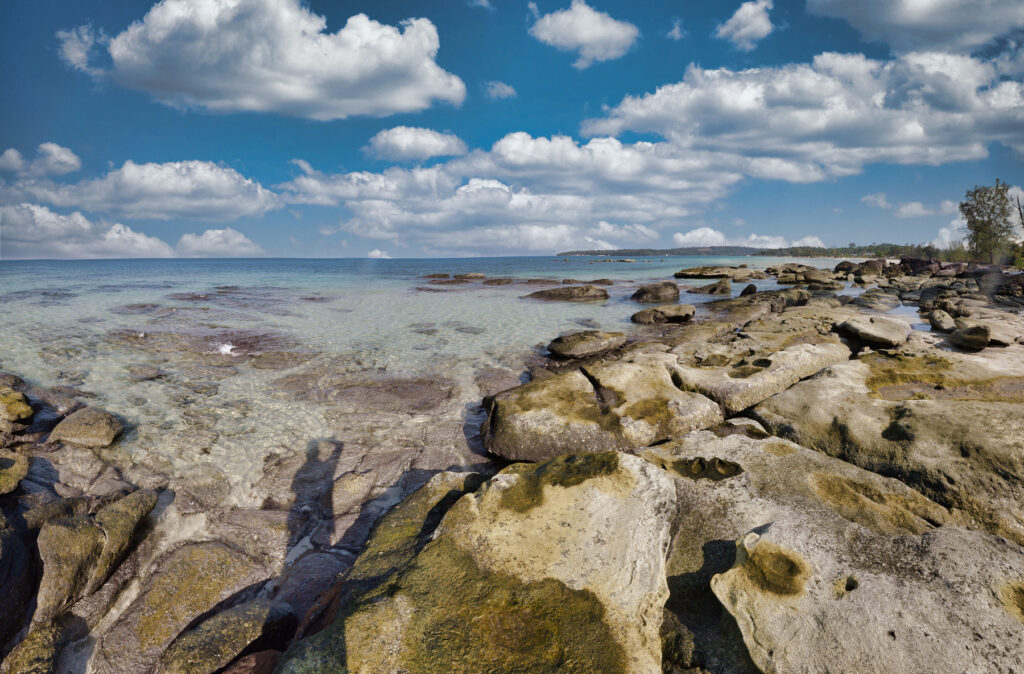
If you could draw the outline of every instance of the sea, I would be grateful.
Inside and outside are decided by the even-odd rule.
[[[225,474],[232,488],[228,503],[251,507],[250,490],[269,452],[331,435],[339,421],[325,402],[280,390],[281,377],[317,368],[367,380],[382,377],[451,380],[469,418],[480,413],[476,374],[486,368],[519,371],[557,335],[584,329],[631,331],[630,315],[639,309],[628,297],[642,284],[668,279],[682,267],[744,264],[756,269],[791,261],[831,268],[837,259],[687,256],[616,258],[574,256],[435,259],[232,259],[0,261],[0,367],[42,387],[60,387],[124,419],[127,431],[116,449],[125,461],[148,463],[166,474],[194,470],[198,461]],[[520,283],[487,286],[479,281],[458,285],[430,284],[427,274],[483,274],[488,278],[575,280],[612,279],[608,301],[580,303],[531,301],[524,295],[549,286]],[[699,304],[713,297],[684,293],[681,302]],[[387,444],[389,428],[372,429],[380,443]],[[761,291],[777,287],[773,279],[753,282]],[[697,286],[712,281],[682,280]],[[746,284],[734,284],[734,295]]]

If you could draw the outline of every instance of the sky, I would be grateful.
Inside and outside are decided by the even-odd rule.
[[[0,13],[0,258],[245,257],[443,257],[553,254],[563,250],[725,245],[767,246],[950,242],[964,236],[956,205],[974,185],[1024,184],[1024,3],[1019,0],[753,0],[749,1],[477,0],[347,2],[335,0],[6,1]]]

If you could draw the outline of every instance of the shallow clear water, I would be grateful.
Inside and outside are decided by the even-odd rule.
[[[637,305],[627,299],[639,284],[668,278],[680,268],[705,264],[744,264],[760,268],[785,261],[774,258],[675,257],[638,258],[636,263],[600,262],[601,258],[532,258],[429,260],[157,260],[0,262],[0,367],[44,386],[66,385],[96,396],[89,401],[126,419],[130,429],[118,447],[125,461],[143,463],[173,476],[213,469],[229,478],[234,504],[248,504],[248,486],[259,478],[263,457],[275,448],[302,446],[312,438],[336,435],[339,418],[328,405],[301,400],[275,384],[293,372],[344,373],[363,378],[394,377],[442,378],[454,382],[456,400],[468,409],[481,397],[473,376],[483,367],[521,368],[522,359],[560,333],[592,327],[627,330]],[[480,272],[490,277],[615,280],[608,301],[582,304],[525,300],[522,296],[547,286],[428,285],[425,274]],[[248,357],[258,353],[282,353],[295,360],[293,366],[259,370]],[[147,382],[133,379],[129,366],[157,366],[163,376]],[[409,428],[368,428],[363,430],[385,444],[393,434],[409,436]],[[684,294],[684,303],[706,302],[709,296]],[[817,259],[806,262],[825,267],[835,261]],[[760,289],[775,287],[774,281],[757,281]]]

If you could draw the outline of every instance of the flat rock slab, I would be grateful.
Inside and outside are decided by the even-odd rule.
[[[572,452],[620,450],[644,446],[716,424],[723,418],[719,406],[701,394],[679,390],[672,378],[677,361],[673,355],[661,353],[635,352],[618,359],[605,361],[511,389],[486,400],[488,415],[481,434],[488,451],[508,459],[537,461]]]
[[[97,408],[87,407],[70,414],[55,427],[50,435],[49,441],[59,441],[92,448],[100,448],[110,446],[123,430],[122,424],[112,415],[105,411]]]
[[[789,347],[773,353],[759,354],[743,361],[739,364],[722,367],[681,367],[676,371],[687,389],[698,392],[718,402],[727,415],[735,414],[776,394],[831,365],[848,360],[851,352],[845,345],[838,343],[826,344],[801,344]]]
[[[1014,671],[1024,657],[1024,620],[1018,604],[1024,575],[1024,549],[1001,538],[957,525],[955,515],[896,480],[883,477],[805,447],[765,435],[755,426],[722,435],[705,430],[645,451],[642,456],[675,473],[677,486],[677,530],[668,564],[670,596],[666,606],[693,644],[691,659],[673,665],[731,672],[935,672]],[[723,606],[738,624],[740,642],[719,617],[717,606]]]
[[[906,342],[911,332],[911,327],[903,321],[897,319],[881,316],[855,316],[847,319],[837,325],[837,329],[842,333],[849,334],[872,346],[885,347],[893,347],[898,346]]]
[[[594,285],[584,285],[580,286],[567,286],[548,289],[535,292],[525,296],[529,299],[534,299],[548,301],[570,301],[577,302],[607,300],[609,296],[605,289]]]
[[[626,334],[619,332],[589,331],[582,331],[558,337],[548,345],[548,349],[552,354],[562,358],[586,358],[602,354],[615,349],[626,343]]]
[[[939,503],[965,511],[988,530],[1024,544],[1024,417],[1019,413],[1024,399],[1024,348],[1019,345],[976,353],[953,352],[936,348],[940,337],[931,333],[915,333],[908,343],[893,353],[873,353],[831,367],[756,406],[753,413],[772,432],[876,472],[897,477]]]

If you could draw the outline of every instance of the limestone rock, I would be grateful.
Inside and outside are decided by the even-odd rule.
[[[799,445],[753,432],[719,435],[703,430],[678,441],[646,450],[643,455],[677,475],[677,531],[668,565],[670,594],[666,609],[675,614],[694,647],[686,666],[726,672],[931,672],[939,662],[950,671],[1011,671],[1024,653],[1024,621],[1014,616],[1007,599],[1024,576],[1024,550],[1006,540],[956,525],[957,516],[904,485]],[[720,618],[721,605],[734,618],[753,664],[745,661],[733,628]]]
[[[71,414],[59,423],[50,434],[50,442],[58,441],[95,448],[108,447],[122,433],[123,427],[119,421],[107,412],[97,408],[86,407]]]
[[[4,450],[0,450],[0,495],[6,494],[13,491],[17,488],[20,481],[28,474],[29,466],[29,460],[25,455]]]
[[[606,453],[564,456],[536,466],[511,466],[474,493],[460,497],[413,559],[359,593],[328,628],[287,653],[281,672],[330,671],[372,672],[383,671],[438,672],[444,671],[627,672],[660,672],[661,648],[658,633],[667,592],[664,561],[671,537],[668,516],[675,506],[675,488],[666,472],[632,455]],[[374,553],[377,535],[391,535],[384,520],[364,556]]]
[[[244,650],[252,646],[256,648],[277,646],[283,647],[297,625],[296,617],[288,606],[263,599],[257,599],[223,611],[204,621],[200,625],[178,637],[160,658],[159,671],[169,674],[212,674],[227,665]]]
[[[120,562],[131,543],[138,525],[145,519],[155,506],[159,495],[156,490],[138,490],[113,503],[102,508],[95,514],[95,521],[105,534],[101,553],[96,562],[88,585],[85,589],[85,594],[90,594],[95,591],[103,584]]]
[[[692,293],[714,295],[731,295],[731,284],[729,279],[726,278],[713,284],[691,289],[686,292]]]
[[[488,415],[482,430],[484,445],[493,453],[512,460],[541,460],[569,452],[618,450],[644,446],[672,437],[678,437],[694,429],[716,425],[723,418],[716,403],[699,394],[680,390],[672,379],[677,360],[668,353],[633,352],[619,359],[605,361],[508,390],[486,400]]]
[[[700,279],[723,278],[731,279],[735,281],[744,281],[750,279],[762,279],[767,278],[767,274],[759,270],[750,269],[744,265],[739,267],[719,266],[702,266],[683,269],[673,275],[677,278],[689,278]]]
[[[685,304],[676,304],[649,308],[635,313],[631,317],[631,321],[635,323],[643,324],[683,323],[691,319],[694,315],[696,310],[693,305]]]
[[[917,332],[896,354],[874,353],[829,368],[756,406],[755,415],[774,433],[878,473],[897,477],[942,505],[962,510],[987,530],[1024,543],[1024,421],[1019,412],[1024,399],[1024,347],[1016,346],[976,353],[953,352],[937,349],[938,335]]]
[[[222,601],[242,590],[268,579],[267,571],[253,559],[217,541],[186,544],[167,553],[155,562],[153,570],[143,578],[141,591],[97,645],[92,670],[102,674],[127,671],[147,671],[153,667],[161,654],[180,632],[196,618],[210,610]]]
[[[850,353],[849,348],[839,343],[825,344],[798,344],[773,353],[767,353],[745,359],[738,364],[721,367],[678,367],[677,374],[687,390],[696,391],[718,402],[727,415],[735,414],[788,388],[802,379],[812,376],[828,366],[848,360]]]
[[[605,300],[609,297],[607,291],[600,287],[593,285],[574,286],[576,285],[548,289],[535,292],[526,296],[526,298],[549,301],[573,301],[577,302]]]
[[[42,526],[38,539],[39,554],[43,563],[43,575],[37,597],[37,607],[32,621],[39,623],[50,621],[84,594],[104,547],[104,532],[90,517],[80,516],[73,518],[52,520]]]
[[[989,345],[991,336],[991,329],[986,325],[980,324],[966,325],[961,322],[962,327],[959,327],[950,334],[949,338],[951,343],[962,348],[970,350],[980,350]]]
[[[933,330],[941,332],[951,332],[956,329],[955,321],[949,314],[944,311],[938,309],[932,311],[929,315],[929,322]]]
[[[671,281],[663,281],[642,286],[632,295],[630,299],[640,302],[673,302],[678,300],[680,295],[679,286],[675,283]]]
[[[898,346],[906,342],[912,329],[908,324],[900,320],[882,316],[857,316],[849,318],[837,325],[837,329],[841,332],[849,334],[870,345],[885,348]]]
[[[581,331],[558,337],[548,345],[548,349],[552,354],[564,358],[585,358],[603,354],[622,346],[626,341],[626,334],[619,332],[587,331]]]

